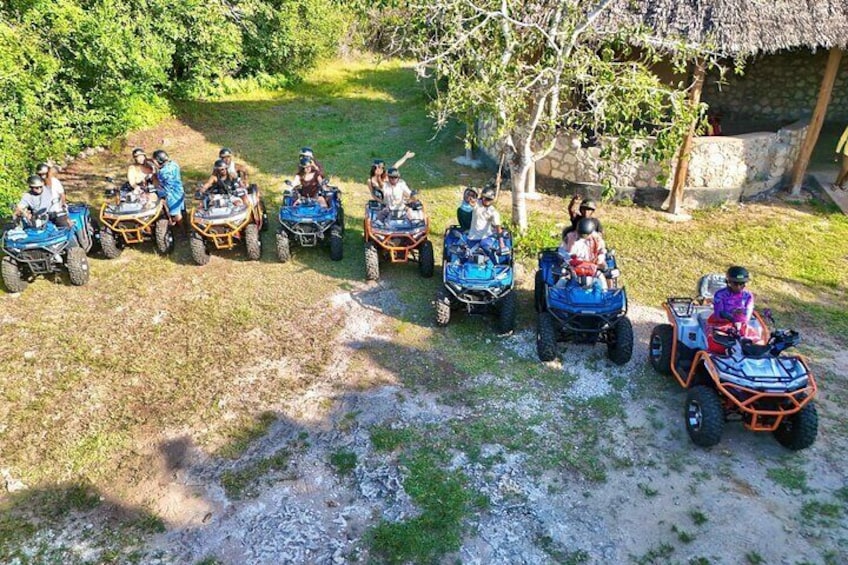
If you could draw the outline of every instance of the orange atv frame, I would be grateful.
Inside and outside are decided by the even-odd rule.
[[[719,376],[719,372],[708,352],[704,350],[697,351],[687,374],[680,374],[676,363],[678,344],[678,328],[676,319],[668,303],[663,304],[669,323],[673,326],[670,370],[679,384],[686,389],[699,384],[705,384],[708,378],[718,392],[726,412],[737,412],[743,415],[743,425],[748,429],[754,431],[774,432],[786,417],[797,413],[817,395],[817,385],[806,358],[800,354],[795,355],[808,373],[808,383],[806,387],[789,393],[770,393],[759,391],[721,380]],[[764,341],[769,337],[767,325],[758,312],[754,312],[754,316],[758,321],[764,333]],[[775,409],[761,409],[762,404],[778,407]],[[787,399],[789,406],[784,408]]]
[[[164,215],[170,219],[164,200],[160,197],[157,208],[157,213],[151,215],[149,210],[140,211],[136,214],[128,214],[119,216],[107,215],[108,202],[104,202],[100,209],[99,218],[102,226],[106,227],[112,231],[121,235],[126,244],[134,244],[141,243],[154,235],[153,226]]]
[[[192,208],[190,216],[190,224],[192,228],[206,239],[211,240],[217,250],[226,250],[234,248],[241,239],[241,233],[248,224],[255,223],[261,228],[263,223],[262,215],[254,204],[248,201],[248,211],[243,220],[237,223],[233,222],[229,222],[213,224],[199,225],[195,220],[195,214],[197,207]],[[218,231],[223,227],[228,228],[228,231]]]
[[[423,204],[421,210],[424,215],[424,230],[419,236],[415,237],[410,233],[406,232],[389,232],[385,236],[373,234],[372,226],[372,222],[369,214],[366,214],[364,222],[364,237],[366,243],[372,242],[382,250],[386,251],[392,263],[404,263],[410,260],[410,253],[416,251],[424,242],[428,241],[429,233],[429,219],[424,211]]]

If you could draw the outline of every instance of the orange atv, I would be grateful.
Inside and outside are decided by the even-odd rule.
[[[205,193],[196,192],[195,199],[201,203],[191,210],[190,223],[193,230],[189,238],[192,257],[197,265],[206,265],[210,260],[209,246],[221,251],[231,249],[244,242],[248,259],[256,261],[260,259],[262,247],[260,235],[267,223],[267,217],[263,204],[259,198],[257,185],[251,185],[246,189],[234,182],[230,185],[214,187]]]
[[[396,210],[387,210],[381,201],[374,199],[366,204],[364,227],[366,280],[379,280],[381,259],[394,263],[418,262],[421,276],[428,279],[434,275],[434,254],[432,242],[428,239],[429,229],[429,220],[420,201],[414,200],[408,203],[406,209]],[[381,194],[374,194],[378,199]]]
[[[119,189],[111,184],[104,192],[107,199],[101,207],[99,217],[101,225],[100,234],[101,247],[105,256],[111,260],[119,257],[124,247],[153,239],[157,252],[164,254],[172,253],[174,246],[174,237],[169,213],[164,199],[158,196],[153,185],[149,183],[139,189],[133,187],[128,183],[124,183]],[[106,179],[112,183],[112,178]]]

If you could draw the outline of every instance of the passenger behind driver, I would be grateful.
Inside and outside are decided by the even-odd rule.
[[[137,147],[132,150],[132,164],[128,167],[127,174],[127,180],[131,188],[140,192],[146,189],[146,186],[151,182],[157,171],[157,167],[155,161],[147,157],[145,152],[141,147]]]
[[[247,186],[248,182],[248,170],[243,166],[234,161],[232,150],[226,147],[222,147],[219,152],[219,159],[223,161],[227,167],[227,171],[231,178],[236,178],[240,180],[243,186]]]
[[[467,236],[469,248],[478,245],[489,257],[494,264],[498,262],[495,252],[496,244],[501,253],[505,253],[507,249],[504,241],[500,215],[493,205],[495,197],[495,189],[491,187],[486,187],[482,191],[480,200],[476,201],[473,206],[470,228]]]
[[[462,232],[466,233],[470,230],[474,206],[476,205],[478,198],[478,193],[474,188],[470,187],[463,192],[463,200],[456,212],[458,224]]]
[[[597,266],[596,278],[604,291],[608,288],[606,278],[603,273],[606,269],[606,246],[602,236],[595,229],[596,224],[594,219],[587,217],[581,219],[573,231],[567,228],[563,232],[563,239],[558,249],[558,253],[564,262],[574,260],[580,262],[587,262]],[[564,279],[560,279],[564,285]]]

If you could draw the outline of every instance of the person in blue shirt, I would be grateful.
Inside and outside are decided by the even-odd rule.
[[[166,199],[166,204],[173,223],[175,224],[182,225],[183,213],[185,206],[185,201],[184,190],[178,164],[172,160],[164,150],[158,149],[153,154],[153,158],[159,167],[155,177],[158,190],[159,196]]]

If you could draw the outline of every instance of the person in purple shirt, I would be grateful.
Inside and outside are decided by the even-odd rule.
[[[714,318],[735,323],[747,324],[753,315],[754,305],[754,298],[752,293],[744,288],[750,279],[749,270],[740,266],[732,266],[727,270],[726,277],[727,286],[717,291],[713,296]]]

